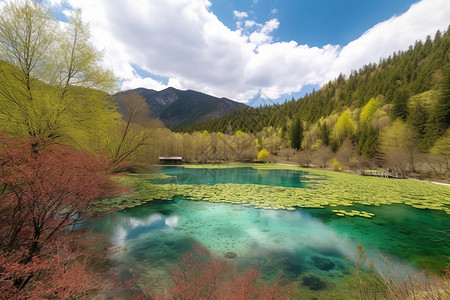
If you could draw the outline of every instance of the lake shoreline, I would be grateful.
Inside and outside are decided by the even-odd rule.
[[[314,166],[303,166],[296,164],[280,162],[269,163],[255,162],[246,162],[231,161],[227,162],[223,162],[203,163],[186,163],[179,165],[174,166],[207,166],[220,165],[221,167],[225,166],[230,165],[229,167],[235,167],[238,165],[262,165],[260,166],[269,165],[276,165],[292,167],[297,167],[301,169],[323,170],[332,172],[341,173],[353,174],[360,175],[359,173],[348,170],[337,171],[331,168],[322,168]],[[450,182],[447,181],[443,182],[431,180],[422,179],[411,177],[406,177],[402,179],[416,180],[414,181],[426,182],[450,187]],[[159,167],[172,166],[170,165],[162,165],[158,164],[154,165]],[[395,177],[391,179],[396,179]]]

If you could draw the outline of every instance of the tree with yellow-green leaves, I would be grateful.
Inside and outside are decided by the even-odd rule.
[[[380,103],[379,99],[371,98],[367,104],[362,108],[360,115],[360,123],[370,122],[373,115],[376,112],[380,105]]]
[[[417,135],[408,123],[403,122],[401,119],[397,119],[391,126],[384,128],[381,132],[380,136],[381,150],[384,155],[385,160],[388,167],[404,172],[408,170],[415,173],[415,162],[418,151],[418,142]]]
[[[268,159],[270,155],[269,151],[265,150],[267,149],[263,149],[258,153],[257,157],[257,161],[264,162],[266,162]]]
[[[343,113],[342,114],[337,121],[337,122],[334,127],[334,132],[333,130],[334,137],[339,146],[343,143],[345,139],[350,138],[354,132],[356,126],[352,120],[349,115],[349,111],[348,110]]]
[[[41,5],[29,0],[7,2],[0,11],[0,89],[0,128],[14,135],[26,135],[71,143],[86,149],[95,150],[98,143],[111,129],[120,118],[112,102],[108,101],[108,92],[113,91],[115,87],[115,79],[111,72],[102,68],[99,64],[101,55],[90,42],[89,30],[81,21],[79,12],[72,14],[70,23],[62,23],[52,18],[50,12]]]

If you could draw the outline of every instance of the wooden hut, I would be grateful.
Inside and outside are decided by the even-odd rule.
[[[159,160],[160,164],[164,164],[175,165],[182,164],[183,162],[183,161],[182,157],[176,156],[172,156],[174,157],[159,157]]]

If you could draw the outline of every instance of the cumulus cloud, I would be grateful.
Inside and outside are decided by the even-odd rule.
[[[252,24],[255,25],[259,25],[260,29],[250,34],[249,37],[250,42],[260,45],[264,44],[271,43],[273,39],[271,33],[276,29],[277,29],[279,25],[279,21],[276,19],[272,19],[264,24],[264,27],[259,24]],[[247,24],[246,22],[246,26],[247,28]]]
[[[240,12],[236,10],[234,10],[233,13],[236,18],[241,19],[246,18],[248,17],[248,13],[246,12]]]
[[[319,48],[302,45],[300,41],[284,41],[274,42],[273,34],[281,24],[276,18],[260,24],[250,20],[242,21],[236,31],[225,26],[209,9],[211,3],[206,0],[162,0],[140,1],[102,0],[91,1],[79,0],[46,0],[54,5],[60,5],[61,1],[75,9],[81,8],[84,21],[89,22],[94,42],[99,49],[104,49],[105,54],[104,65],[110,68],[121,78],[123,89],[140,87],[138,85],[158,89],[166,86],[152,79],[139,77],[132,66],[136,65],[156,75],[168,78],[168,85],[182,89],[194,89],[217,96],[246,101],[262,90],[267,97],[276,98],[282,95],[300,91],[303,86],[309,84],[321,84],[333,79],[341,72],[348,74],[353,69],[358,69],[364,64],[378,61],[380,57],[385,57],[399,50],[405,50],[418,39],[425,39],[428,34],[434,34],[438,29],[446,31],[450,17],[450,0],[424,0],[414,5],[405,13],[378,24],[347,45],[329,45]],[[237,18],[245,18],[244,12],[233,12]]]
[[[158,90],[162,90],[168,87],[168,86],[160,82],[148,77],[144,78],[136,74],[133,74],[135,75],[131,78],[124,79],[121,83],[121,90],[127,90],[134,89],[138,87],[142,87],[144,88]]]
[[[378,63],[379,59],[383,57],[387,57],[393,53],[401,50],[405,50],[419,40],[425,41],[427,35],[433,35],[438,30],[446,30],[450,19],[450,1],[442,0],[424,0],[411,6],[407,12],[399,16],[395,16],[387,20],[376,25],[367,31],[359,38],[351,42],[343,48],[333,65],[331,69],[334,70],[334,74],[339,71],[348,74],[352,69],[356,69],[371,62]]]

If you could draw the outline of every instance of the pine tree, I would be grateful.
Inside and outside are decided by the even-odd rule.
[[[406,119],[408,115],[408,107],[407,105],[409,96],[407,90],[402,88],[402,89],[397,90],[394,94],[392,102],[391,119],[393,120],[397,120],[395,119],[399,118],[403,120],[407,120]]]
[[[303,137],[303,129],[302,122],[299,117],[295,118],[291,126],[290,136],[291,142],[291,146],[295,149],[299,150],[301,147],[301,145]]]
[[[450,68],[447,69],[444,75],[440,96],[438,97],[437,101],[433,107],[430,118],[430,122],[427,124],[426,133],[423,144],[428,148],[432,147],[437,140],[443,135],[450,125]]]
[[[319,125],[320,131],[320,138],[322,141],[324,145],[328,146],[330,143],[330,134],[331,134],[330,130],[327,126],[325,122],[323,124]]]

